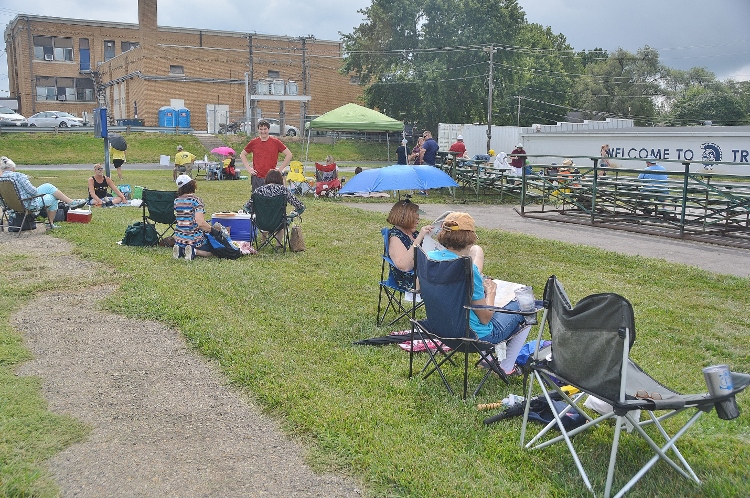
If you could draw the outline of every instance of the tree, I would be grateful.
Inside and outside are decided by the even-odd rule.
[[[517,67],[513,71],[513,88],[521,103],[520,119],[518,119],[512,101],[510,111],[511,119],[502,124],[519,124],[523,126],[529,126],[535,123],[554,123],[565,119],[571,103],[570,98],[576,75],[582,72],[583,68],[580,60],[573,52],[564,35],[554,34],[549,27],[545,28],[538,24],[525,24],[520,31],[516,44],[524,49],[519,54],[516,60]]]
[[[747,124],[748,120],[747,108],[739,97],[727,91],[727,87],[721,87],[708,89],[698,86],[693,86],[686,92],[685,96],[675,101],[671,114],[672,120],[675,124],[681,125],[702,124],[706,121],[710,121],[715,125],[731,125]]]
[[[489,67],[487,50],[490,45],[501,49],[493,54],[495,62],[513,65],[517,55],[513,48],[519,30],[525,22],[524,14],[515,0],[424,0],[412,3],[392,0],[373,0],[369,7],[360,11],[367,19],[351,33],[342,36],[346,54],[342,71],[357,74],[362,84],[368,85],[365,91],[366,104],[434,130],[439,122],[485,122]],[[505,84],[509,74],[499,73],[492,78],[501,101],[509,87]]]
[[[619,48],[605,60],[591,63],[586,66],[585,75],[579,79],[574,89],[574,101],[588,120],[606,117],[616,117],[633,118],[638,125],[653,124],[657,116],[655,100],[664,95],[660,83],[665,68],[660,63],[657,51],[646,46],[634,54]]]

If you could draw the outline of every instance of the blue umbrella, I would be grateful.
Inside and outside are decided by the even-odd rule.
[[[459,186],[451,177],[437,167],[431,166],[392,165],[385,167],[366,170],[349,179],[339,193],[341,194],[361,192],[379,192],[391,190],[425,190],[446,187],[454,187]]]

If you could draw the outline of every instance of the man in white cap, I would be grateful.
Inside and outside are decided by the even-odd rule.
[[[658,195],[666,195],[668,192],[667,188],[665,184],[668,179],[668,175],[664,173],[666,171],[664,167],[658,164],[653,156],[650,155],[646,160],[646,172],[639,174],[638,178],[644,181],[645,184],[642,190],[647,193]]]
[[[463,135],[458,135],[455,143],[452,144],[449,149],[449,152],[455,152],[457,157],[461,157],[465,154],[467,149],[464,143]]]
[[[522,174],[522,170],[525,164],[526,158],[526,152],[523,147],[523,143],[519,143],[513,151],[509,155],[511,158],[511,167],[516,169],[512,170],[512,174],[519,176]]]

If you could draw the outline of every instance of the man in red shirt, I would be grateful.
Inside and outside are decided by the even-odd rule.
[[[292,158],[292,153],[280,140],[274,137],[270,136],[270,123],[264,120],[258,121],[258,130],[259,136],[251,140],[242,151],[240,155],[242,161],[251,178],[252,191],[265,184],[265,179],[266,175],[270,170],[275,169],[282,171],[288,166]],[[279,152],[284,154],[284,160],[280,167],[277,166]],[[252,154],[252,167],[250,165],[246,154]]]
[[[513,172],[516,173],[520,176],[523,168],[525,164],[526,157],[524,156],[526,153],[521,142],[512,151],[509,155],[511,158],[511,166],[518,170]]]
[[[457,152],[456,156],[459,157],[463,156],[466,152],[467,149],[464,143],[462,134],[457,136],[457,141],[450,146],[449,152]]]

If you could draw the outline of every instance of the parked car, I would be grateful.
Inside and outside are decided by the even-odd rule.
[[[17,113],[13,110],[9,108],[4,106],[0,106],[0,126],[27,126],[28,124],[27,119],[22,115]]]
[[[32,127],[71,127],[83,126],[83,119],[75,116],[66,112],[58,111],[42,111],[28,118],[28,125]]]
[[[269,133],[272,135],[280,135],[280,120],[273,118],[263,118],[264,120],[269,122],[270,126]],[[299,130],[297,127],[285,124],[285,136],[295,136],[299,135]],[[252,133],[251,126],[249,122],[241,122],[240,125],[240,129],[244,131],[247,135]],[[221,129],[218,133],[222,133]]]
[[[275,135],[280,135],[280,121],[277,119],[270,118],[272,119],[266,119],[270,125],[270,134]],[[289,136],[295,136],[299,135],[299,130],[297,127],[285,124],[285,131],[284,135]]]

